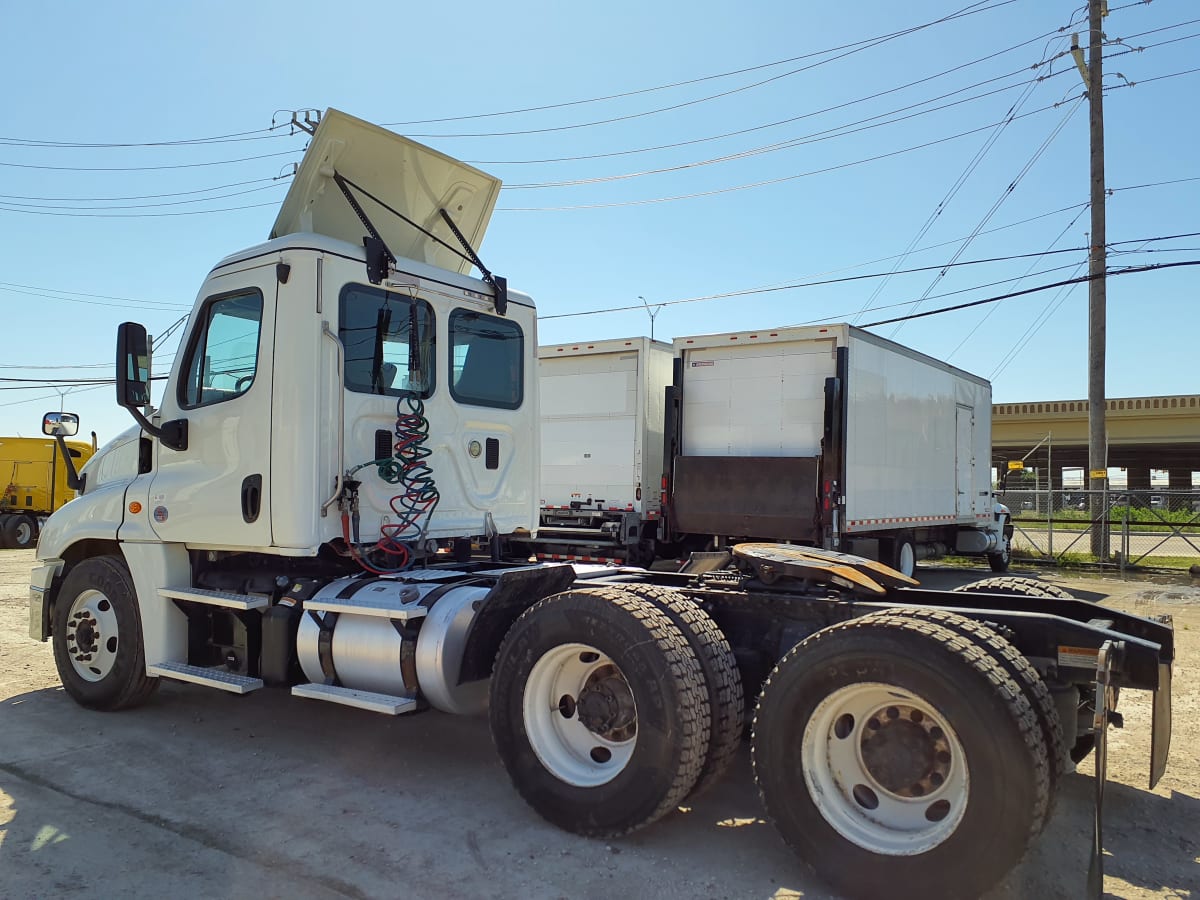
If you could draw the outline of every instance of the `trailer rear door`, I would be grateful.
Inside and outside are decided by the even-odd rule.
[[[594,509],[595,502],[604,500],[603,507],[640,510],[643,506],[636,490],[641,483],[643,449],[638,418],[641,355],[635,350],[544,358],[539,361],[541,413],[542,506],[558,507],[581,501]]]

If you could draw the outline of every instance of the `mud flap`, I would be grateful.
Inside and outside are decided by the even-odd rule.
[[[1172,727],[1171,696],[1172,665],[1168,663],[1160,663],[1158,667],[1158,686],[1154,693],[1153,706],[1151,754],[1149,788],[1154,789],[1164,773],[1169,753]]]
[[[1104,641],[1098,653],[1095,685],[1096,689],[1094,722],[1095,794],[1093,845],[1088,874],[1088,897],[1103,898],[1103,851],[1102,830],[1103,802],[1107,765],[1107,731],[1116,703],[1116,690],[1112,682],[1113,670],[1119,668],[1124,649],[1124,641]],[[1156,715],[1157,711],[1157,696],[1156,692]]]

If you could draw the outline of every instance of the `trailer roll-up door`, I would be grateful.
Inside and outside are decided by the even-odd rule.
[[[680,361],[681,415],[678,456],[673,460],[673,526],[677,533],[743,535],[804,541],[816,539],[819,465],[826,401],[825,380],[837,374],[834,337],[804,341],[683,348]]]

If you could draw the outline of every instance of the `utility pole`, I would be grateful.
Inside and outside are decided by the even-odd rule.
[[[1106,243],[1103,96],[1102,19],[1107,13],[1107,0],[1089,0],[1089,33],[1087,65],[1084,71],[1089,103],[1090,143],[1090,195],[1091,217],[1089,264],[1088,362],[1089,478],[1092,520],[1096,523],[1091,535],[1091,551],[1101,561],[1107,560],[1109,547],[1107,512],[1101,493],[1106,486],[1107,467],[1105,374],[1106,354]],[[1075,60],[1081,64],[1078,53]]]

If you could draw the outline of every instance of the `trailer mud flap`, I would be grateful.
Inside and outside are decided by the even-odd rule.
[[[673,527],[678,533],[715,535],[798,541],[813,540],[816,534],[818,457],[714,457],[680,456],[675,458],[672,492]]]
[[[1153,708],[1151,750],[1151,761],[1149,783],[1150,790],[1154,788],[1164,774],[1169,754],[1172,726],[1171,697],[1172,667],[1171,663],[1159,663],[1158,685],[1154,693]]]

